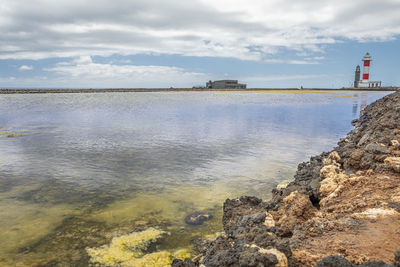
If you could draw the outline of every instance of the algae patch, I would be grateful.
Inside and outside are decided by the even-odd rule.
[[[5,136],[10,138],[13,137],[22,136],[22,134],[17,133],[15,134],[6,134]]]
[[[97,248],[87,248],[86,250],[91,258],[91,262],[107,265],[139,266],[170,266],[174,258],[183,259],[190,257],[190,255],[185,249],[178,250],[173,253],[166,251],[153,252],[146,254],[146,251],[151,243],[155,242],[167,233],[167,232],[154,228],[148,228],[147,230],[140,232],[136,232],[118,237],[113,238],[110,244]]]

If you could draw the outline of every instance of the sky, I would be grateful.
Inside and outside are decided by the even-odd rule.
[[[383,86],[400,85],[400,16],[400,0],[206,0],[5,0],[0,0],[0,88],[143,88],[204,86],[207,80],[236,79],[252,88],[300,88],[338,88],[352,86],[355,68],[367,51],[372,57],[370,80],[381,80]]]

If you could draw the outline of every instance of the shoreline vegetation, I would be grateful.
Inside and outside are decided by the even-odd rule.
[[[379,92],[386,91],[396,91],[400,90],[400,87],[384,87],[377,89],[368,89],[346,88],[335,89],[333,88],[305,88],[301,89],[295,88],[259,88],[237,89],[217,89],[195,88],[116,88],[94,89],[0,89],[0,94],[35,94],[58,93],[112,93],[145,92],[265,92],[276,93],[280,92],[295,93],[306,93],[329,92],[352,91],[358,92],[369,91]]]
[[[238,199],[226,199],[223,209],[223,221],[224,233],[212,241],[205,241],[199,255],[193,259],[175,260],[171,265],[176,267],[191,266],[276,266],[280,267],[295,266],[315,266],[319,267],[338,266],[350,267],[361,266],[400,267],[400,95],[400,91],[384,97],[366,107],[358,120],[353,120],[352,125],[356,127],[338,142],[338,146],[331,151],[312,157],[309,161],[300,164],[292,182],[280,185],[273,191],[273,198],[268,202],[255,197],[243,196]]]

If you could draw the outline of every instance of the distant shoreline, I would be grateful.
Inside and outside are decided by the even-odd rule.
[[[359,92],[368,91],[396,91],[400,90],[400,87],[386,87],[388,88],[372,89],[341,88],[340,89],[326,88],[306,88],[302,89],[294,88],[259,88],[237,89],[217,89],[195,88],[127,88],[85,89],[0,89],[0,94],[35,94],[58,93],[98,93],[139,92],[252,92],[275,91],[294,91],[298,92],[317,91],[355,91]]]

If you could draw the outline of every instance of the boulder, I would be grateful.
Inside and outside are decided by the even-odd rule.
[[[196,211],[196,212],[190,214],[186,216],[184,220],[186,224],[193,225],[201,225],[206,221],[212,219],[213,217],[212,215],[204,212],[200,212]]]

